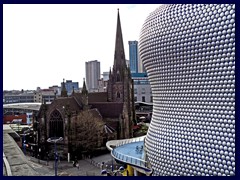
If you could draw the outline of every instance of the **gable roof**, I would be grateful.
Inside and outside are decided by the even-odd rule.
[[[48,116],[53,111],[51,110],[57,109],[63,113],[64,113],[64,109],[68,108],[69,112],[79,112],[82,108],[82,106],[78,103],[74,97],[61,97],[56,99],[48,106],[47,115]]]
[[[89,93],[88,95],[88,99],[89,103],[94,102],[108,102],[107,97],[107,92],[98,92],[96,93]]]
[[[104,119],[105,118],[120,118],[118,117],[122,114],[123,108],[123,103],[121,102],[92,102],[94,103],[89,103],[90,106],[91,104],[91,108],[97,108],[99,112],[100,112]]]

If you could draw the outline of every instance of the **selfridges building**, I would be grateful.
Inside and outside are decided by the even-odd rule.
[[[147,71],[153,94],[153,113],[152,120],[145,141],[148,157],[153,169],[153,175],[194,175],[199,176],[215,175],[219,176],[226,175],[235,175],[235,5],[219,4],[187,4],[185,5],[162,5],[148,16],[143,25],[140,37],[139,50],[140,56]]]

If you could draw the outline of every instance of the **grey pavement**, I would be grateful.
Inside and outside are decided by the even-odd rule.
[[[3,128],[3,157],[4,163],[3,165],[4,171],[8,176],[12,175],[13,176],[35,176],[39,175],[39,173],[35,171],[30,162],[27,160],[22,151],[14,140],[9,134],[9,133],[13,133],[13,130],[7,126],[4,125]],[[10,170],[10,174],[9,172]]]
[[[47,165],[47,161],[39,160],[30,156],[25,156],[24,154],[12,137],[8,134],[14,131],[10,128],[4,125],[3,130],[3,152],[4,150],[3,159],[6,159],[3,163],[3,175],[8,176],[12,175],[13,176],[54,176],[55,174],[54,161],[49,161]],[[79,160],[79,169],[73,166],[72,162],[62,161],[58,162],[58,176],[101,176],[101,163],[104,162],[109,168],[112,163],[112,158],[110,154],[103,155],[89,159]],[[10,174],[6,171],[11,171]]]
[[[73,166],[72,162],[62,161],[58,162],[57,168],[57,172],[58,176],[100,176],[101,174],[100,166],[99,168],[87,160],[79,160],[79,170],[77,167],[73,167]],[[54,161],[50,161],[47,163],[46,161],[40,160],[40,161],[37,159],[33,157],[28,157],[28,160],[34,165],[36,170],[42,174],[47,173],[53,173],[51,174],[55,175],[55,163]]]

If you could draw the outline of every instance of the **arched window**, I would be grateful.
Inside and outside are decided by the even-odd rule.
[[[49,137],[63,137],[64,133],[63,132],[63,120],[61,115],[59,111],[58,110],[54,110],[51,114],[50,116],[49,127]]]

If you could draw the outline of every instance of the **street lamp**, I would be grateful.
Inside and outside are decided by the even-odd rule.
[[[39,148],[38,155],[38,163],[40,163],[41,155],[41,148]]]
[[[53,138],[49,138],[48,137],[47,142],[53,142],[54,143],[54,147],[55,161],[55,176],[57,176],[57,159],[58,161],[57,153],[57,149],[56,144],[58,141],[62,141],[64,139],[61,137],[57,138],[55,137]]]
[[[22,133],[24,134],[20,134],[23,136],[23,142],[22,143],[24,155],[26,155],[26,147],[25,142],[26,144],[25,136],[30,134],[30,129],[27,130]]]

